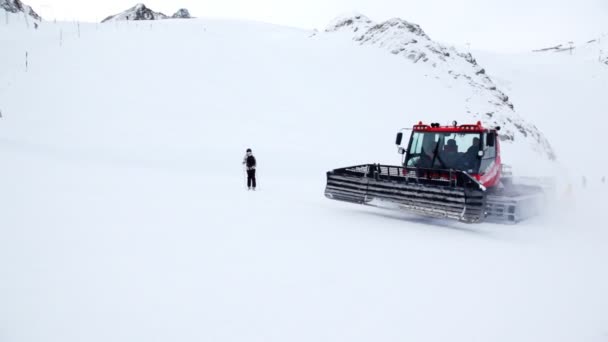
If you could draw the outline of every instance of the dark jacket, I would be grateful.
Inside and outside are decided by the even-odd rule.
[[[246,155],[244,158],[243,164],[245,164],[248,171],[249,170],[255,170],[256,168],[256,160],[254,156],[253,155],[249,156]]]

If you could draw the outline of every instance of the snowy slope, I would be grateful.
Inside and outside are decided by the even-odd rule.
[[[547,47],[533,50],[535,52],[542,54],[548,54],[555,53],[559,54],[576,55],[577,60],[583,59],[587,61],[592,61],[594,60],[604,64],[608,65],[608,53],[605,51],[608,46],[608,33],[600,33],[594,38],[582,41],[570,41]]]
[[[608,279],[604,270],[608,232],[600,223],[607,204],[599,200],[607,188],[590,191],[576,187],[568,197],[560,188],[555,215],[538,218],[517,226],[465,225],[338,203],[323,198],[324,172],[331,168],[364,162],[398,163],[393,143],[395,131],[419,120],[447,120],[450,115],[460,116],[473,106],[485,106],[488,94],[466,100],[472,89],[468,83],[427,77],[430,69],[372,46],[364,48],[342,33],[311,36],[312,32],[258,23],[199,19],[186,21],[118,22],[108,25],[41,24],[37,32],[18,22],[0,26],[0,161],[0,338],[1,342],[50,341],[604,341],[607,333]],[[513,92],[513,103],[521,116],[535,122],[550,122],[551,111],[519,112],[530,97],[547,97],[540,92],[528,93],[490,75],[503,90]],[[260,192],[246,192],[240,162],[245,148],[252,147],[259,161]],[[522,164],[534,164],[542,154],[525,154],[534,140],[525,138],[504,144]],[[496,55],[479,64],[508,70]]]
[[[482,121],[487,125],[500,126],[502,130],[501,135],[502,139],[507,141],[522,140],[529,140],[530,146],[550,159],[554,159],[555,155],[550,144],[534,124],[527,122],[514,111],[514,106],[507,95],[499,89],[471,54],[460,52],[453,47],[445,46],[434,41],[417,25],[398,18],[393,19],[380,23],[375,23],[363,15],[359,14],[337,17],[327,28],[325,32],[345,32],[353,36],[353,40],[362,45],[369,45],[382,48],[394,55],[403,57],[414,63],[421,64],[421,68],[426,72],[424,77],[432,77],[452,87],[457,87],[468,91],[466,98],[467,103],[466,118],[467,122]],[[451,122],[449,116],[454,114],[449,112],[444,122]]]
[[[608,35],[598,33],[598,38],[579,42],[573,42],[574,50],[558,51],[554,49],[541,52],[501,55],[480,51],[475,53],[481,62],[491,70],[491,77],[499,83],[500,87],[506,90],[517,105],[518,112],[538,124],[557,151],[558,159],[575,183],[580,183],[583,175],[597,184],[602,176],[608,176],[608,159],[603,152],[602,141],[608,122],[605,111],[608,106],[608,68],[603,57],[608,49]],[[570,46],[567,42],[561,46]]]

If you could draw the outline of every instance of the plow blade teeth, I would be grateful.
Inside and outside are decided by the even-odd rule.
[[[546,200],[544,192],[542,188],[538,187],[522,186],[512,185],[501,193],[488,195],[486,207],[486,220],[490,222],[508,224],[514,224],[537,215],[541,212]]]
[[[458,181],[458,177],[447,181],[426,179],[406,176],[408,171],[402,167],[371,164],[335,170],[328,172],[325,196],[331,199],[374,206],[395,208],[433,217],[448,218],[470,223],[481,222],[485,217],[485,193],[483,188],[475,184],[471,185],[467,177]]]

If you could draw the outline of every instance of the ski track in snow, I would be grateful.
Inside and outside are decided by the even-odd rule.
[[[470,225],[330,201],[322,197],[327,169],[373,161],[395,164],[399,161],[392,142],[394,133],[429,114],[464,109],[463,90],[439,87],[414,65],[380,50],[364,49],[338,37],[309,40],[310,32],[256,23],[200,19],[187,22],[83,24],[80,39],[73,24],[42,23],[38,31],[28,30],[16,21],[8,27],[0,24],[0,43],[7,47],[0,56],[0,215],[0,341],[408,341],[605,341],[608,335],[608,278],[606,271],[608,232],[603,221],[606,188],[594,174],[585,190],[577,182],[581,171],[568,152],[561,165],[576,183],[568,195],[561,181],[547,214],[514,226],[488,224]],[[565,127],[524,96],[539,97],[520,87],[526,76],[509,78],[510,65],[487,55],[501,79],[511,80],[515,105],[536,110],[534,120],[552,140]],[[259,163],[259,192],[246,192],[241,160],[246,147],[252,147]],[[23,71],[23,50],[31,56],[28,72]],[[587,103],[589,116],[598,113],[593,103]],[[583,140],[586,134],[573,131],[572,136]],[[58,39],[60,29],[64,39],[60,48]],[[564,145],[556,142],[558,157]],[[607,166],[603,155],[596,164]]]

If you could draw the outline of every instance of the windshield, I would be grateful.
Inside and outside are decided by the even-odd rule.
[[[481,146],[480,141],[481,133],[453,133],[431,132],[414,132],[410,144],[405,165],[409,167],[462,170],[474,174],[478,173],[480,161],[479,153]]]

